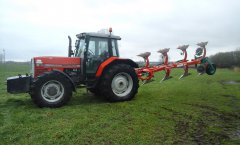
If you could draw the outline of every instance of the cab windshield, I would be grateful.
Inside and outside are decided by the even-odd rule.
[[[76,45],[75,46],[76,48],[75,53],[75,57],[79,57],[83,58],[84,54],[84,50],[86,46],[85,41],[85,39],[78,39],[80,40],[76,40]]]

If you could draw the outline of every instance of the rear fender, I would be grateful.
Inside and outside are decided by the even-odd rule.
[[[115,57],[110,57],[110,58],[103,62],[99,67],[96,73],[96,78],[102,77],[101,76],[104,71],[105,70],[113,65],[120,64],[127,64],[133,67],[134,68],[138,68],[138,64],[134,62],[134,61],[130,59],[126,59]]]

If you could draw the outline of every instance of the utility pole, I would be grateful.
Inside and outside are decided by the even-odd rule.
[[[5,64],[5,49],[3,49],[3,64]]]
[[[0,49],[0,62],[1,64],[3,59],[3,55]]]
[[[1,50],[0,51],[0,63],[4,64],[5,62],[5,50],[3,49]]]

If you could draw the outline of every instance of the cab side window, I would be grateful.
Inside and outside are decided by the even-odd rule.
[[[116,40],[112,40],[112,50],[113,56],[120,56],[118,54],[117,41]]]
[[[95,41],[89,41],[88,53],[92,53],[90,54],[93,55],[93,56],[96,55],[95,51],[96,53]]]
[[[108,58],[109,56],[108,46],[108,42],[105,38],[104,40],[100,40],[98,43],[99,52],[99,56],[103,58],[104,59]]]

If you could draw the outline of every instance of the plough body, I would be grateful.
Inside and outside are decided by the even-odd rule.
[[[199,74],[202,74],[206,72],[209,76],[214,74],[216,70],[216,66],[206,57],[206,46],[208,42],[203,42],[196,44],[200,47],[196,49],[195,59],[189,60],[187,60],[187,53],[186,49],[190,46],[188,45],[183,45],[176,48],[181,50],[184,57],[182,60],[176,62],[170,63],[169,64],[168,58],[168,54],[167,54],[170,49],[171,48],[167,48],[161,49],[158,52],[162,54],[164,58],[164,60],[163,64],[154,66],[150,66],[149,57],[151,53],[147,52],[137,55],[143,58],[145,62],[145,66],[144,66],[135,70],[137,74],[139,79],[146,82],[150,80],[154,77],[154,73],[162,71],[165,71],[165,75],[161,81],[167,80],[167,79],[171,78],[170,74],[172,69],[175,68],[183,68],[184,70],[183,76],[182,74],[179,79],[180,79],[189,75],[190,74],[188,71],[190,65],[194,65],[197,66],[197,70]]]

